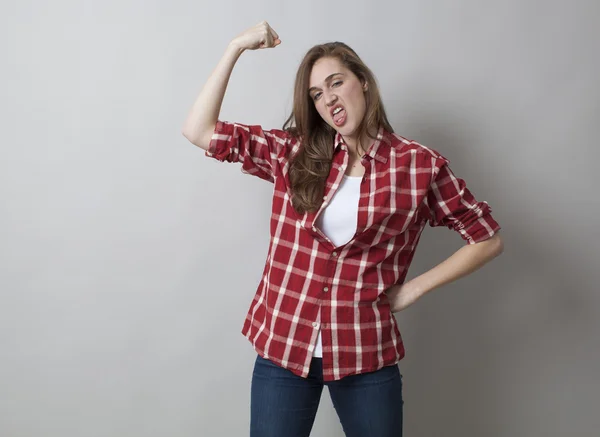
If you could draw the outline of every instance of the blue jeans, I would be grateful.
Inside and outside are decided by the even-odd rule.
[[[373,372],[348,376],[336,381],[323,382],[322,373],[322,358],[313,358],[311,364],[308,378],[302,378],[264,358],[257,356],[251,383],[251,412],[250,437],[308,437],[312,429],[324,384],[328,386],[333,405],[347,437],[401,437],[403,419],[402,376],[399,371],[398,365],[388,366]]]

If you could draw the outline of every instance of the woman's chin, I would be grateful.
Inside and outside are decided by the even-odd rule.
[[[348,126],[343,126],[342,128],[338,129],[338,132],[346,138],[352,138],[356,135],[355,134],[356,129],[352,127]]]
[[[348,123],[345,123],[345,124],[341,126],[337,126],[333,125],[334,129],[342,135],[345,136],[351,136],[354,132],[356,129]]]

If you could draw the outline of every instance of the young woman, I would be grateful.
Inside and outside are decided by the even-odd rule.
[[[309,437],[323,388],[326,384],[345,433],[349,437],[376,437],[401,436],[403,416],[402,379],[397,363],[405,356],[403,342],[393,314],[413,304],[421,295],[474,271],[502,252],[503,244],[487,201],[477,202],[464,182],[449,169],[449,161],[435,150],[393,133],[384,109],[374,75],[351,48],[341,42],[318,45],[309,50],[297,71],[292,112],[282,129],[263,130],[260,126],[226,122],[217,118],[234,63],[245,50],[277,47],[281,42],[276,32],[264,21],[233,39],[196,101],[184,125],[183,135],[218,161],[240,162],[242,171],[274,183],[269,252],[261,280],[241,330],[257,352],[251,387],[251,437]],[[458,232],[467,243],[443,263],[408,282],[404,281],[422,231],[427,222],[430,226],[445,226]]]

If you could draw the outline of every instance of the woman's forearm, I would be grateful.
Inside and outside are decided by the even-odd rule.
[[[386,291],[391,305],[392,312],[400,311],[411,305],[428,292],[459,279],[477,270],[503,252],[503,240],[497,232],[492,238],[475,244],[463,246],[445,260],[433,268],[405,283],[392,286]]]
[[[182,130],[183,135],[192,143],[202,148],[207,149],[218,118],[228,83],[235,64],[244,51],[233,40],[228,46],[223,56],[203,87],[191,109],[184,123]]]
[[[500,236],[497,232],[493,237],[479,243],[468,245],[464,245],[449,257],[439,264],[431,269],[410,281],[423,294],[459,279],[477,270],[497,256],[503,251],[503,244]]]

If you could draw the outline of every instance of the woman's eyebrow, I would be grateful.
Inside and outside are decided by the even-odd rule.
[[[334,76],[339,75],[343,75],[343,73],[334,73],[330,75],[325,79],[326,84],[327,83],[330,82],[333,77]],[[310,88],[309,88],[308,92],[310,93],[312,91],[319,88],[315,86],[314,86]]]

